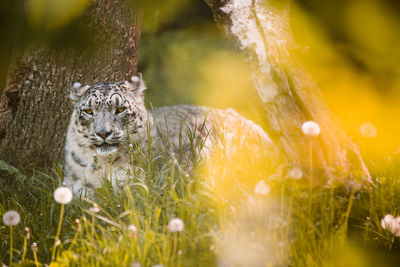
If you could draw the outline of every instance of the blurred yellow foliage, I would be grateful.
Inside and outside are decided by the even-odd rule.
[[[325,99],[345,130],[361,148],[365,155],[374,157],[387,156],[398,150],[400,146],[400,127],[397,121],[400,114],[400,99],[398,98],[400,90],[400,49],[400,21],[382,1],[372,0],[351,0],[344,3],[344,17],[337,17],[337,24],[343,20],[345,30],[344,41],[335,41],[326,30],[321,27],[319,22],[298,6],[293,9],[293,20],[292,27],[300,47],[297,55],[306,66],[324,93]],[[360,131],[360,126],[368,122],[377,129],[377,137],[371,138],[363,136]]]

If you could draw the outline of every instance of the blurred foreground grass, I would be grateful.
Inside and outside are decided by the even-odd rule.
[[[400,245],[399,238],[381,228],[380,221],[386,214],[400,215],[399,158],[395,159],[389,164],[371,166],[376,186],[370,192],[363,188],[359,191],[353,191],[340,186],[313,188],[311,210],[309,206],[309,182],[305,179],[281,173],[281,162],[271,156],[271,151],[261,150],[256,153],[242,145],[237,153],[230,154],[222,149],[213,154],[210,161],[196,160],[194,171],[188,172],[164,151],[154,153],[146,152],[135,154],[135,166],[130,182],[116,191],[107,180],[96,192],[93,200],[81,200],[76,196],[71,204],[67,204],[55,260],[50,266],[140,266],[152,266],[159,264],[166,266],[378,266],[393,266],[400,258]],[[62,182],[61,166],[55,166],[46,172],[31,170],[20,171],[0,161],[2,174],[8,173],[9,180],[1,180],[0,215],[11,208],[21,213],[21,223],[14,227],[13,252],[13,266],[35,266],[32,244],[37,242],[39,264],[50,264],[61,205],[54,201],[53,192]],[[0,224],[0,259],[6,265],[9,261],[10,227]],[[166,226],[173,217],[183,219],[186,228],[181,232],[170,232]],[[24,247],[25,227],[29,227],[30,237]],[[95,203],[99,208],[98,212],[91,209]],[[136,231],[129,225],[135,225]]]

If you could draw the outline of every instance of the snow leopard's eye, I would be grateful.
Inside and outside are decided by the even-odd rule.
[[[86,114],[92,115],[93,113],[92,109],[87,109],[83,110]]]
[[[126,109],[126,107],[119,107],[121,108],[117,108],[116,113],[117,114],[124,112]]]

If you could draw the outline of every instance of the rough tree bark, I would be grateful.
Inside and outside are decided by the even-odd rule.
[[[252,70],[252,79],[258,93],[264,104],[269,133],[285,155],[289,165],[305,168],[309,163],[309,139],[302,134],[301,127],[303,122],[310,120],[316,121],[321,126],[321,133],[318,139],[313,142],[313,148],[315,170],[327,177],[335,177],[340,179],[351,178],[356,178],[367,183],[372,183],[369,173],[355,144],[347,137],[345,133],[337,123],[323,99],[319,89],[310,76],[295,59],[290,50],[294,47],[294,43],[289,23],[290,0],[205,0],[213,12],[215,19],[225,35],[231,40],[235,47],[242,51]]]
[[[28,163],[42,163],[62,160],[66,130],[72,108],[68,100],[69,89],[71,82],[78,81],[84,84],[91,84],[103,81],[124,80],[136,73],[137,65],[137,55],[141,29],[140,16],[124,1],[95,0],[85,12],[82,19],[87,23],[84,29],[93,41],[91,46],[77,49],[53,49],[49,46],[37,45],[31,45],[22,51],[16,51],[8,73],[6,85],[0,101],[0,158],[18,166]]]

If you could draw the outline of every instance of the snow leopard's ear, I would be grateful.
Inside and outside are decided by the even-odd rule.
[[[90,87],[89,85],[83,86],[78,82],[75,82],[71,84],[70,94],[69,96],[72,101],[75,102],[79,101],[80,99],[86,92]]]
[[[142,94],[146,89],[146,86],[141,73],[137,73],[137,74],[131,77],[129,81],[127,81],[128,85],[131,90],[132,91],[138,94]]]

